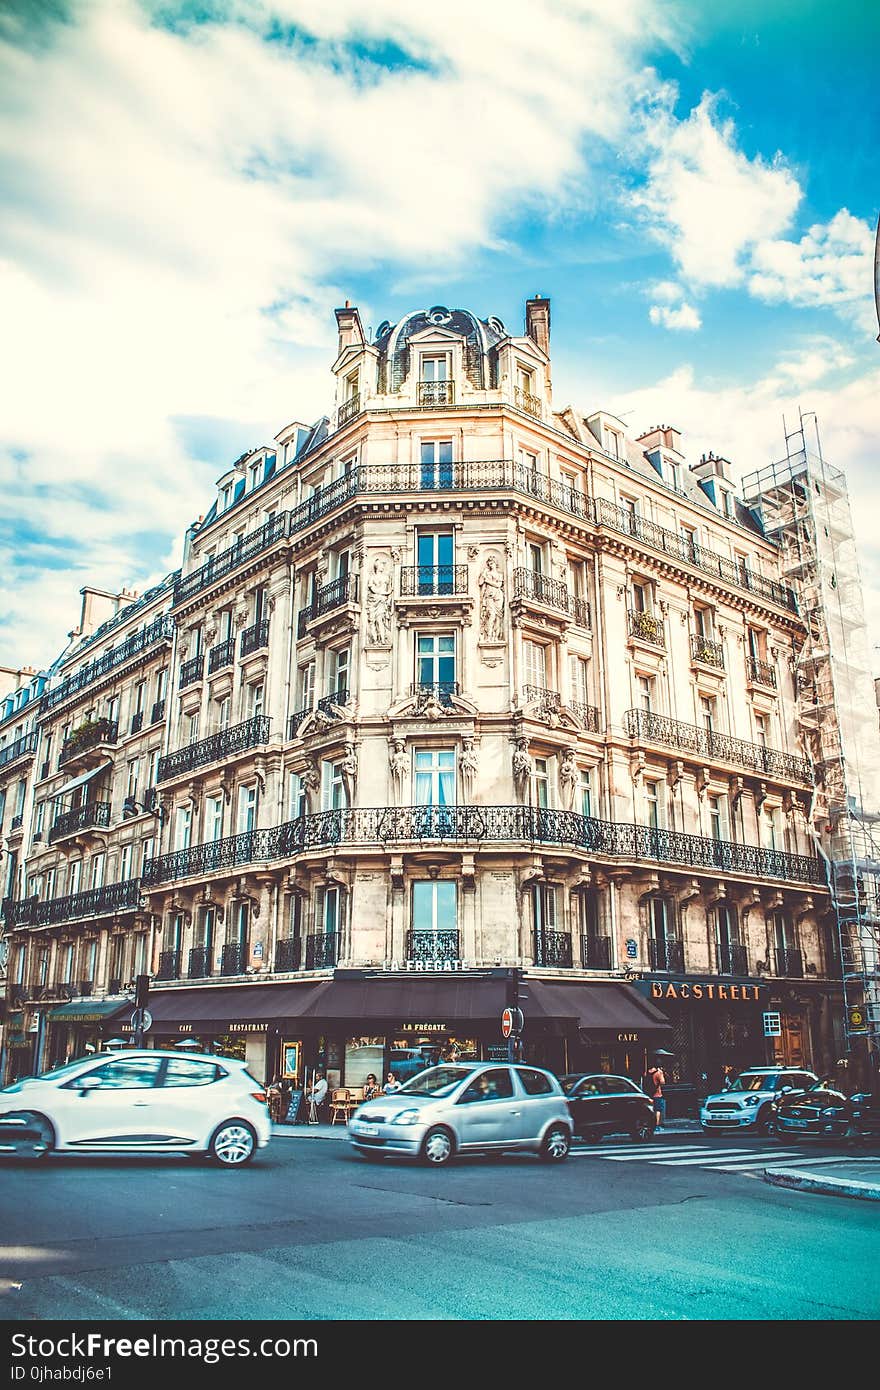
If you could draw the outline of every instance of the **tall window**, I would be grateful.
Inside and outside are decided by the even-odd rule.
[[[593,805],[591,771],[588,769],[581,769],[580,773],[579,788],[580,812],[584,817],[591,817],[593,813],[592,804]]]
[[[73,943],[68,943],[62,948],[61,957],[61,982],[65,984],[71,984],[73,980],[74,966],[74,947]]]
[[[455,754],[453,749],[432,749],[430,750],[417,750],[414,755],[415,805],[447,806],[455,803]]]
[[[765,807],[761,815],[764,847],[774,852],[782,848],[779,813],[779,809],[775,807]]]
[[[118,875],[120,881],[125,881],[131,877],[132,858],[132,847],[130,843],[126,843],[121,848]]]
[[[636,675],[636,699],[638,707],[648,713],[653,710],[654,692],[654,679],[643,675]]]
[[[727,903],[719,903],[715,910],[716,943],[719,974],[743,973],[746,967],[740,943],[738,918],[735,909]]]
[[[605,450],[613,459],[619,459],[621,455],[621,445],[620,436],[618,432],[606,427],[605,433],[606,441]]]
[[[662,784],[658,781],[646,779],[644,785],[645,813],[645,824],[652,829],[662,829],[665,823],[664,806],[662,788]]]
[[[649,900],[650,954],[652,968],[664,970],[679,968],[680,943],[677,939],[674,901],[661,897],[654,897]]]
[[[258,790],[256,783],[239,787],[238,833],[248,833],[256,828]]]
[[[341,889],[336,886],[330,886],[324,889],[320,920],[324,935],[329,936],[339,935],[341,922]]]
[[[717,841],[729,840],[729,823],[726,797],[719,795],[709,795],[708,803],[711,838]]]
[[[548,761],[540,758],[535,760],[533,778],[533,803],[541,809],[550,807],[550,781]]]
[[[546,647],[542,644],[526,640],[523,643],[523,649],[526,683],[542,689],[546,688],[547,681],[546,670]]]
[[[316,663],[312,662],[299,668],[300,702],[299,706],[301,710],[308,710],[312,708],[314,703],[315,668]]]
[[[90,866],[90,885],[93,889],[103,887],[104,877],[105,855],[102,853],[92,855]]]
[[[533,885],[532,890],[532,905],[534,926],[537,932],[554,931],[558,930],[558,889],[553,885],[542,883]]]
[[[538,455],[533,452],[520,448],[517,455],[520,475],[519,480],[520,485],[537,495],[540,487],[540,480],[538,466]]]
[[[448,488],[452,486],[453,480],[452,453],[452,440],[446,441],[423,441],[420,446],[421,487],[425,489]]]
[[[322,810],[332,810],[346,808],[346,798],[341,763],[324,760],[322,764]]]
[[[68,888],[68,894],[76,894],[80,889],[81,885],[82,863],[79,859],[71,862],[69,867]]]
[[[131,799],[136,799],[138,792],[140,765],[140,760],[136,758],[128,762],[127,788],[127,796]]]
[[[191,745],[198,740],[199,734],[199,714],[198,711],[189,716],[188,723],[188,740]]]
[[[539,576],[543,573],[543,568],[544,558],[542,545],[531,541],[527,546],[527,550],[528,566],[534,575]]]
[[[652,591],[650,583],[646,581],[633,581],[631,591],[633,612],[651,615],[653,604]]]
[[[451,690],[455,681],[455,635],[426,635],[420,634],[417,638],[417,681],[420,686],[441,686],[441,692]]]
[[[147,838],[142,841],[141,850],[141,875],[143,875],[147,862],[154,856],[154,842],[153,838]]]
[[[414,881],[412,891],[412,923],[414,931],[434,933],[441,931],[455,931],[457,927],[457,884],[451,880]]]
[[[341,694],[350,690],[350,659],[351,655],[349,647],[336,650],[332,654],[332,681],[330,695]]]
[[[716,701],[714,697],[704,696],[700,696],[700,717],[702,725],[707,734],[711,735],[715,731],[716,723]]]
[[[290,819],[296,819],[306,814],[307,806],[306,789],[299,774],[291,772],[289,776],[288,812]]]
[[[180,851],[188,848],[191,840],[192,809],[190,805],[177,807],[175,827],[175,850]]]
[[[453,578],[454,537],[452,532],[420,532],[417,537],[416,547],[417,557],[417,588],[419,594],[449,594],[454,591]]]
[[[263,680],[247,685],[247,700],[248,718],[259,718],[263,713],[265,688]]]
[[[706,607],[696,606],[694,610],[694,629],[697,636],[707,640],[712,640],[714,631],[713,616],[712,610]]]
[[[588,663],[584,658],[574,655],[569,655],[569,665],[571,692],[571,696],[574,701],[583,705],[588,705]]]
[[[217,701],[217,719],[218,729],[222,731],[229,728],[231,717],[231,708],[232,706],[231,697],[226,696]]]
[[[205,838],[209,841],[216,841],[222,838],[223,828],[223,811],[224,799],[222,794],[207,799],[205,813]]]
[[[697,532],[693,527],[682,524],[680,527],[680,535],[684,545],[684,557],[691,561],[695,561],[697,557],[698,544],[697,541]]]

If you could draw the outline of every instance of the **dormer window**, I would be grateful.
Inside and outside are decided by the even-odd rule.
[[[220,508],[223,512],[230,506],[233,492],[233,486],[230,482],[222,488],[220,496]]]
[[[516,369],[515,402],[520,408],[535,416],[539,416],[541,411],[541,402],[535,391],[535,373],[529,368],[518,362]]]
[[[252,463],[249,470],[250,478],[250,490],[253,491],[260,485],[264,462],[262,458]]]
[[[449,405],[453,403],[453,384],[449,379],[450,374],[448,357],[444,355],[424,355],[421,359],[418,389],[419,395],[418,404],[425,406]]]
[[[606,428],[606,451],[613,459],[620,459],[621,455],[620,442],[620,437],[618,433],[610,428]]]
[[[725,517],[729,518],[733,518],[733,505],[731,493],[725,489],[721,489],[720,495],[722,510]]]

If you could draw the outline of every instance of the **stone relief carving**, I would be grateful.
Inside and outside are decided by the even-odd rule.
[[[504,621],[505,607],[504,576],[497,556],[491,552],[486,560],[479,578],[480,594],[479,620],[480,624],[480,640],[487,642],[499,642],[504,640]]]
[[[580,771],[576,759],[575,748],[567,748],[564,752],[560,762],[559,771],[559,781],[562,803],[565,809],[570,811],[573,809],[580,778]]]
[[[472,738],[464,738],[463,746],[459,761],[459,766],[463,789],[466,801],[470,803],[472,798],[474,783],[478,766],[478,756]]]
[[[405,798],[406,782],[409,775],[409,760],[404,740],[393,740],[389,752],[389,764],[391,775],[393,795],[397,805],[405,805]]]
[[[346,747],[345,755],[341,763],[341,768],[343,783],[348,805],[354,807],[358,770],[357,749],[349,743]]]
[[[367,645],[378,646],[386,646],[390,644],[392,603],[392,570],[390,558],[384,552],[375,556],[371,565],[367,584],[366,607]]]
[[[527,740],[521,739],[517,741],[513,754],[512,761],[514,783],[519,800],[525,803],[528,797],[530,780],[533,772],[533,761],[528,749]]]

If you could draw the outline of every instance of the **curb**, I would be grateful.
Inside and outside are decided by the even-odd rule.
[[[763,1174],[763,1180],[769,1184],[790,1189],[808,1191],[863,1200],[880,1200],[880,1186],[874,1184],[853,1179],[839,1179],[807,1173],[794,1169],[778,1168],[780,1169],[766,1168]]]

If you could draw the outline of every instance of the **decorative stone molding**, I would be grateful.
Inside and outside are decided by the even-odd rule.
[[[629,763],[630,775],[633,783],[637,785],[641,781],[646,764],[646,756],[643,751],[639,750],[631,753]]]
[[[705,799],[705,794],[711,783],[711,770],[705,766],[698,769],[695,778],[695,784],[698,795],[701,800]]]

